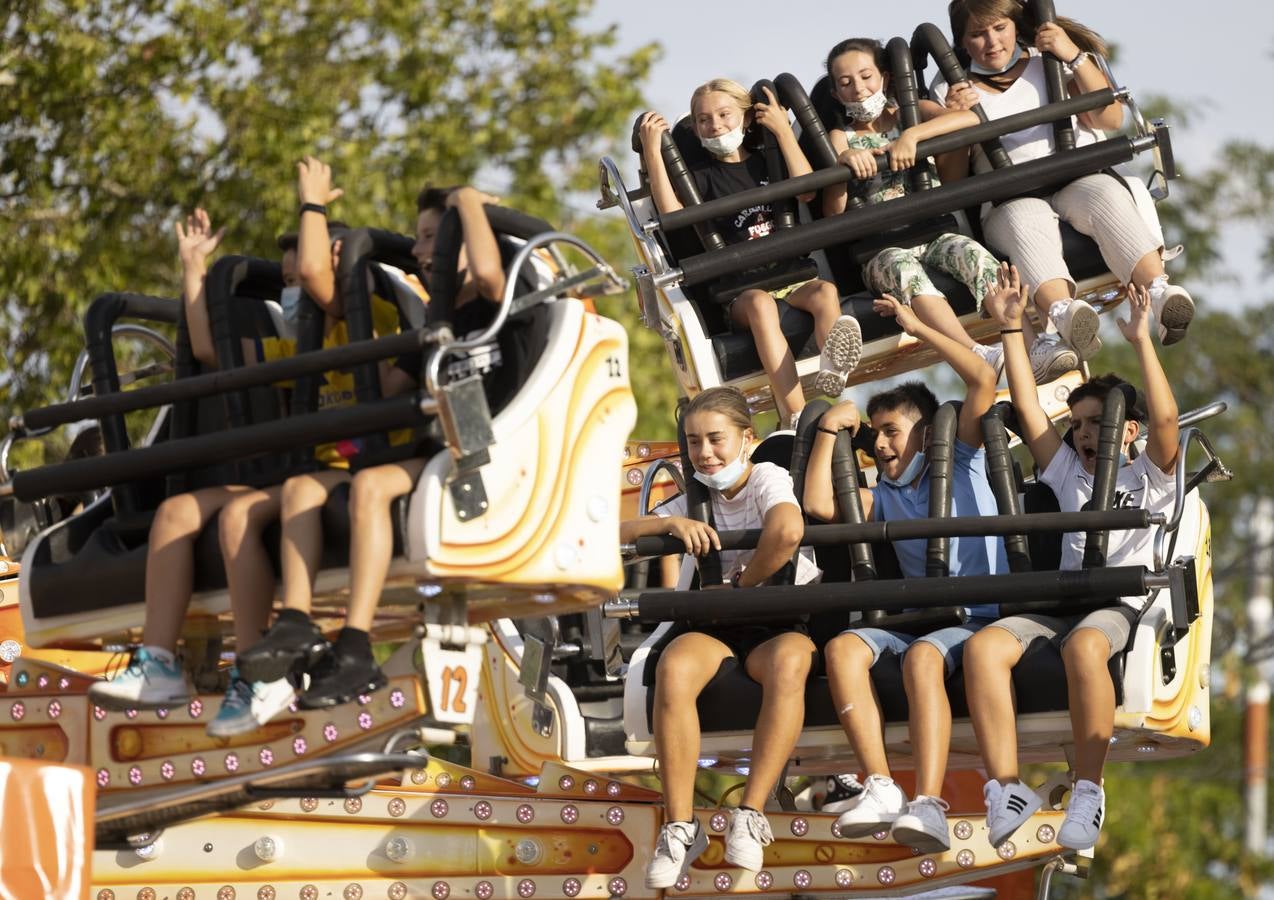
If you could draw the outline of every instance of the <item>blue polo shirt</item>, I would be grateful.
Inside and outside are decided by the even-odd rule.
[[[971,447],[956,439],[954,443],[952,475],[952,516],[997,515],[998,509],[986,473],[984,449]],[[949,571],[952,576],[998,574],[1008,572],[1008,566],[1002,538],[997,536],[952,538],[949,557]],[[874,506],[872,516],[877,521],[929,518],[929,470],[927,466],[914,485],[899,488],[880,481],[873,489]],[[927,540],[915,539],[892,542],[905,578],[925,577]],[[968,608],[970,617],[998,618],[998,605],[982,604]]]

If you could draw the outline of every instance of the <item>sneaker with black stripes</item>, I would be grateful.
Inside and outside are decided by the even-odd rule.
[[[826,792],[820,810],[824,813],[840,813],[848,809],[856,798],[863,793],[864,787],[853,774],[840,774],[826,777]]]
[[[1041,806],[1041,799],[1036,793],[1020,782],[1001,783],[991,779],[984,786],[984,794],[987,810],[988,839],[992,846],[997,849],[1009,839]]]
[[[1095,846],[1099,836],[1104,817],[1105,802],[1104,789],[1096,783],[1081,779],[1075,783],[1067,807],[1065,818],[1058,832],[1057,840],[1060,845],[1075,850],[1087,850]]]

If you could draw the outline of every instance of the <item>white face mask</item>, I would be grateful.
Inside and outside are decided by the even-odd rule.
[[[285,321],[294,323],[298,320],[301,295],[301,286],[291,286],[283,288],[280,297],[280,303]]]
[[[894,487],[902,488],[910,485],[919,475],[927,461],[926,454],[923,450],[914,455],[902,473],[896,478],[890,478],[882,473],[879,480]]]
[[[705,473],[695,470],[693,477],[700,482],[708,487],[718,491],[725,491],[734,485],[743,476],[747,463],[744,456],[746,449],[746,442],[741,448],[736,460],[713,473]]]
[[[845,112],[853,120],[860,123],[865,123],[873,121],[881,115],[887,105],[888,101],[883,89],[879,89],[864,100],[845,103]]]
[[[1002,74],[1010,69],[1020,61],[1023,55],[1023,50],[1021,45],[1015,45],[1013,54],[1007,64],[999,69],[991,69],[981,65],[976,62],[971,62],[970,71],[976,74],[991,76]]]
[[[701,144],[708,152],[717,157],[727,156],[735,152],[742,145],[744,138],[743,127],[739,126],[725,134],[713,137],[701,138]]]

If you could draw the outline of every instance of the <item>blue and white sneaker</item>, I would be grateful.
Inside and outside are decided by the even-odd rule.
[[[152,709],[181,704],[189,700],[192,692],[181,667],[171,653],[161,649],[143,646],[132,652],[126,668],[110,680],[97,682],[90,687],[88,694],[91,702],[104,709],[119,711],[131,709]]]
[[[270,682],[248,682],[241,678],[236,667],[230,670],[230,681],[225,697],[217,714],[206,729],[208,735],[219,738],[252,732],[263,726],[275,716],[289,707],[297,696],[290,681],[285,678]]]

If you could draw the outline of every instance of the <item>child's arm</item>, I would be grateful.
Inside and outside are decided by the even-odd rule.
[[[1021,327],[1030,286],[1021,284],[1017,269],[1004,262],[997,274],[997,285],[984,299],[984,308],[1000,324],[1002,345],[1011,399],[1023,432],[1021,436],[1027,445],[1040,471],[1045,471],[1062,445],[1062,440],[1039,402],[1035,380]]]
[[[324,312],[338,318],[343,317],[343,307],[336,289],[335,267],[326,216],[313,211],[301,210],[298,231],[298,273],[304,290]],[[314,157],[308,156],[298,164],[298,195],[300,203],[326,206],[343,195],[343,190],[331,187],[331,168]]]
[[[787,116],[787,112],[778,102],[775,96],[768,87],[762,87],[769,102],[759,102],[754,105],[754,116],[756,122],[774,134],[785,162],[789,177],[793,178],[808,174],[814,171],[800,147]],[[814,192],[807,192],[796,197],[803,202],[810,202],[815,196]]]
[[[451,192],[446,201],[447,207],[457,209],[460,216],[468,271],[482,296],[498,301],[502,298],[506,285],[506,278],[497,240],[489,222],[484,208],[486,204],[499,204],[499,198],[482,192],[472,187],[465,186]]]
[[[1043,53],[1051,53],[1058,59],[1068,63],[1080,55],[1080,49],[1061,26],[1055,22],[1040,24],[1035,36],[1035,46]],[[1067,88],[1072,96],[1101,90],[1112,86],[1093,58],[1082,57],[1073,70],[1074,79]],[[1080,115],[1079,120],[1089,128],[1105,130],[1118,130],[1123,126],[1123,106],[1117,101],[1109,105]]]
[[[720,542],[716,531],[704,522],[682,516],[666,516],[650,515],[620,523],[620,543],[631,543],[638,537],[669,534],[682,540],[687,552],[695,556],[704,556],[711,550],[720,550]]]
[[[835,405],[822,416],[807,463],[803,502],[806,514],[824,521],[837,521],[840,513],[832,482],[831,465],[836,436],[834,432],[848,430],[852,435],[856,433],[861,424],[861,419],[856,406],[851,400]],[[859,488],[859,493],[862,500],[865,519],[870,519],[873,496],[871,491]]]
[[[1130,285],[1127,290],[1130,320],[1116,319],[1121,332],[1132,346],[1138,358],[1145,387],[1148,417],[1148,434],[1146,451],[1151,460],[1164,472],[1171,472],[1177,463],[1179,433],[1178,406],[1152,342],[1149,331],[1151,304],[1147,288]]]
[[[836,215],[844,212],[847,208],[848,186],[846,182],[840,182],[836,184],[823,189],[823,210],[824,216]],[[843,164],[840,159],[849,149],[848,141],[842,129],[834,128],[828,131],[829,140],[839,163]]]
[[[971,350],[920,321],[912,309],[886,294],[873,305],[878,314],[895,316],[906,333],[931,345],[967,385],[966,396],[958,419],[957,436],[962,443],[975,448],[982,445],[981,418],[994,403],[996,392],[996,375],[990,365]]]
[[[804,531],[801,508],[792,503],[787,502],[774,505],[767,512],[763,520],[762,532],[755,551],[749,560],[746,568],[736,582],[737,587],[745,588],[758,586],[790,561],[800,544]]]
[[[922,122],[903,131],[897,139],[889,147],[891,167],[894,172],[909,168],[917,162],[917,145],[921,141],[978,124],[979,118],[971,111],[948,109],[932,101],[921,101],[920,108]]]
[[[939,178],[944,183],[952,183],[968,176],[971,165],[971,147],[966,147],[937,156],[936,161]],[[941,105],[944,109],[958,111],[967,111],[978,105],[981,99],[977,91],[968,81],[952,84],[943,96]],[[922,100],[922,116],[925,107]]]
[[[640,129],[642,145],[642,153],[650,186],[651,197],[658,211],[663,215],[682,209],[683,205],[677,196],[670,182],[661,152],[662,134],[670,130],[668,123],[658,112],[648,111],[641,116]]]
[[[206,302],[205,283],[208,256],[215,251],[225,233],[225,228],[212,232],[208,214],[201,208],[197,208],[192,215],[186,217],[185,228],[179,220],[174,226],[179,242],[179,254],[182,266],[183,304],[193,354],[200,363],[210,367],[217,367],[217,359],[212,339]]]

